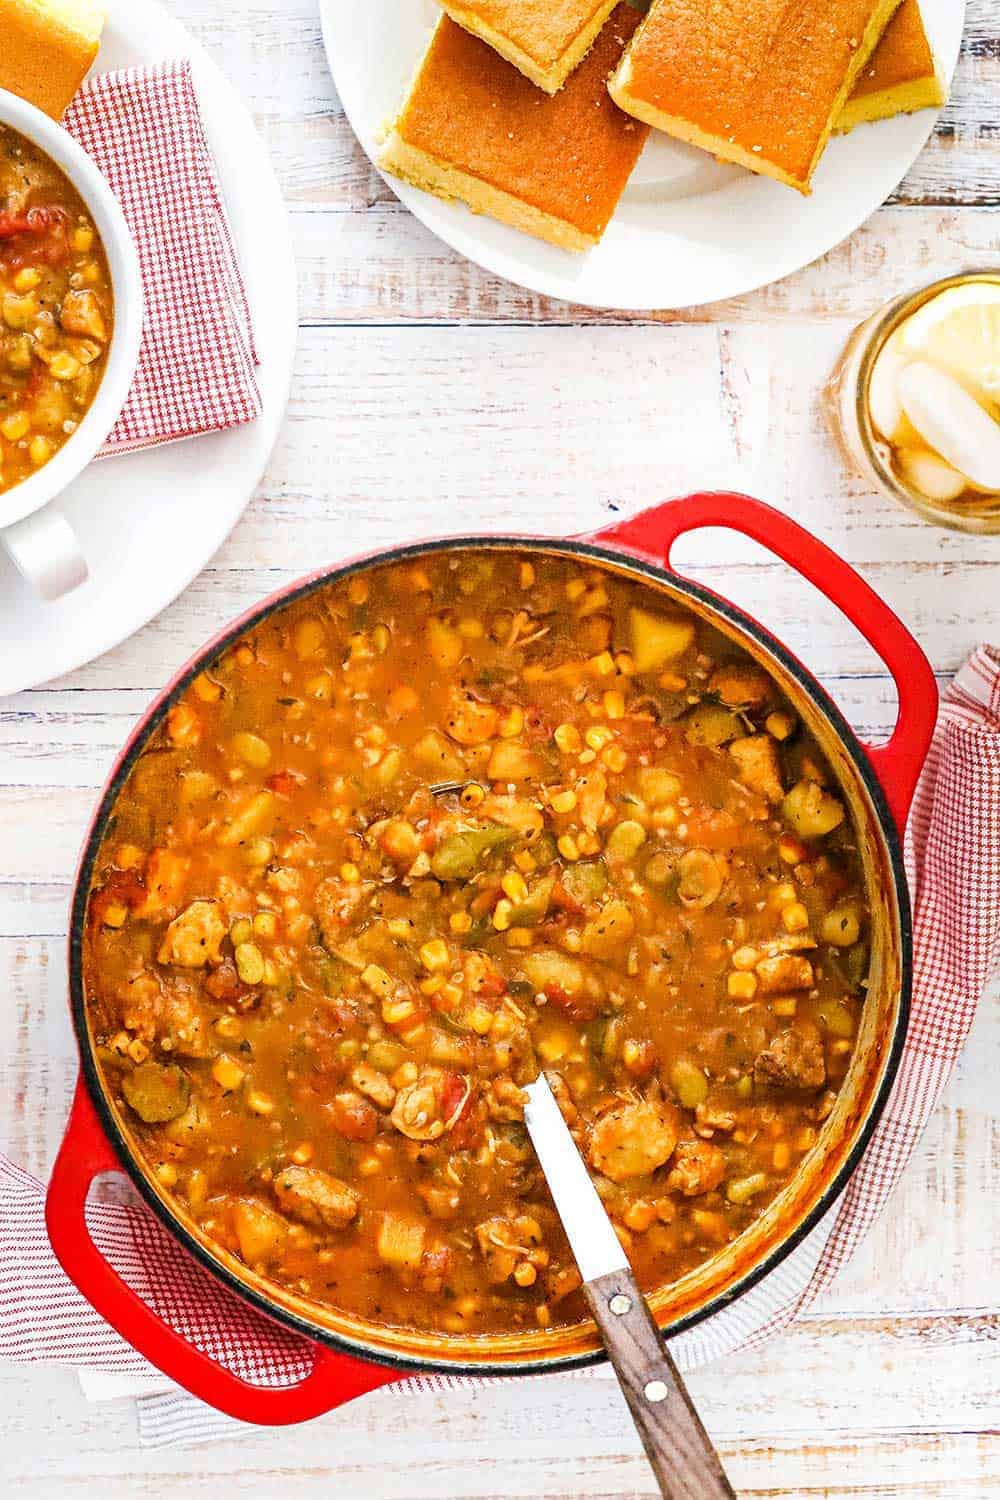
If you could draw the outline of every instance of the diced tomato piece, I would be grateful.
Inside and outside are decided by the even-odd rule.
[[[304,779],[297,773],[285,769],[272,774],[267,780],[266,785],[269,790],[280,796],[291,796]]]
[[[561,881],[557,880],[552,890],[551,897],[552,904],[562,911],[578,915],[584,911],[584,907],[572,894]]]
[[[484,999],[497,998],[507,992],[508,984],[504,976],[498,973],[489,973],[482,978],[477,991],[478,997]]]
[[[600,1010],[600,1000],[591,997],[580,995],[569,995],[560,985],[548,984],[543,991],[549,1003],[555,1008],[562,1011],[570,1019],[577,1022],[587,1022],[593,1020]]]

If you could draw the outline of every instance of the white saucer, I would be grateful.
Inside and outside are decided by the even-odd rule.
[[[216,160],[249,299],[260,361],[257,372],[264,412],[255,424],[93,464],[57,503],[72,520],[90,565],[90,580],[57,603],[42,603],[21,579],[4,551],[0,548],[0,696],[47,681],[98,656],[135,632],[172,601],[208,563],[249,502],[274,444],[287,402],[297,330],[295,265],[284,204],[265,151],[246,110],[227,81],[192,36],[155,0],[112,0],[98,70],[182,57],[190,58],[207,138]]]
[[[930,110],[866,126],[832,141],[817,172],[810,199],[773,181],[716,161],[706,153],[653,132],[601,244],[583,257],[564,251],[387,177],[394,192],[429,229],[472,261],[532,291],[595,307],[638,310],[692,306],[742,294],[787,275],[824,254],[855,230],[891,194],[925,144],[937,116]],[[430,0],[320,0],[327,55],[342,104],[365,151],[374,159],[380,130],[395,117],[440,9]],[[926,26],[942,71],[950,80],[959,54],[966,0],[920,0]]]

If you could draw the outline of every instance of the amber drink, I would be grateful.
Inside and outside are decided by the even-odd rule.
[[[827,407],[832,426],[849,459],[877,488],[938,524],[973,532],[1000,532],[1000,269],[963,272],[898,298],[877,311],[854,331],[827,387]]]

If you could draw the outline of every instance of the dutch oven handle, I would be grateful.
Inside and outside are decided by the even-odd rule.
[[[314,1418],[379,1386],[399,1378],[397,1371],[316,1345],[313,1367],[297,1385],[277,1388],[257,1386],[236,1375],[199,1350],[158,1316],[109,1264],[92,1239],[86,1223],[85,1207],[92,1180],[102,1172],[122,1170],[81,1079],[78,1084],[66,1131],[52,1174],[46,1199],[46,1219],[50,1243],[65,1272],[94,1308],[137,1350],[168,1377],[205,1402],[231,1416],[249,1423],[268,1425],[291,1424]]]
[[[888,668],[897,686],[898,718],[892,735],[885,747],[864,747],[875,769],[897,827],[901,835],[936,722],[938,699],[936,682],[928,660],[910,632],[862,578],[842,558],[786,515],[746,495],[722,491],[701,493],[663,503],[593,534],[588,540],[626,552],[669,569],[671,548],[682,534],[709,526],[737,530],[770,550],[827,596],[861,632]]]

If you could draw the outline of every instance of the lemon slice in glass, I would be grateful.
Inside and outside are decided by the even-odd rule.
[[[918,310],[900,329],[899,346],[905,358],[929,361],[959,380],[970,393],[992,402],[1000,402],[1000,285],[984,282],[970,282],[945,290]]]

